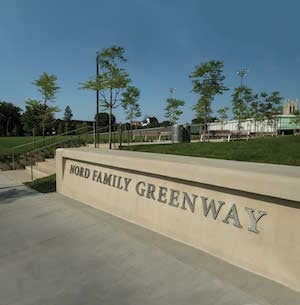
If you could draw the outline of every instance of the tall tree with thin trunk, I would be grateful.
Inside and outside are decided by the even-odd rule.
[[[166,101],[167,104],[165,108],[165,118],[167,118],[171,123],[172,121],[172,125],[176,124],[179,118],[182,115],[183,111],[179,108],[183,106],[184,106],[185,102],[182,100],[181,100],[174,98],[168,98]]]
[[[47,103],[50,102],[54,102],[56,93],[60,88],[57,84],[57,76],[48,74],[49,73],[44,72],[38,79],[33,82],[34,85],[37,86],[38,90],[42,96],[43,98],[43,104],[44,106],[42,112],[42,134],[44,138],[45,132],[45,122],[47,114]]]
[[[234,116],[235,117],[233,118],[238,120],[238,130],[242,129],[241,128],[241,122],[247,118],[249,117],[249,110],[248,105],[252,102],[253,98],[252,90],[246,86],[240,86],[236,88],[235,88],[234,92],[232,95],[232,106],[233,104],[232,111]]]
[[[229,107],[225,107],[218,109],[217,112],[219,116],[218,118],[221,123],[222,129],[223,129],[224,122],[228,119],[228,115],[227,113],[229,109]]]
[[[281,102],[282,104],[283,97],[280,96],[280,92],[279,91],[275,91],[271,93],[266,100],[265,113],[265,115],[269,123],[269,124],[273,124],[275,130],[277,131],[278,116],[282,111],[282,107]]]
[[[292,119],[291,120],[290,124],[292,124],[294,128],[294,134],[296,134],[296,130],[299,129],[300,129],[300,111],[298,110],[294,112],[293,115],[294,115]]]
[[[207,124],[210,118],[212,111],[211,105],[216,95],[222,95],[228,88],[224,84],[225,77],[223,73],[223,67],[224,65],[222,61],[211,60],[211,61],[203,63],[195,67],[195,69],[189,77],[191,78],[193,83],[193,87],[192,92],[193,92],[199,95],[198,102],[195,104],[194,109],[196,112],[198,118],[202,118],[204,122],[204,128],[207,129]]]
[[[140,117],[141,115],[140,107],[139,105],[140,91],[137,87],[133,86],[128,86],[126,90],[122,94],[122,106],[125,111],[126,115],[126,120],[127,118],[130,122],[130,126],[132,127],[132,121],[136,118]]]
[[[125,51],[123,47],[117,46],[113,46],[109,48],[104,48],[99,54],[98,60],[101,68],[101,72],[97,77],[80,84],[80,89],[85,89],[97,91],[98,89],[100,96],[100,101],[104,109],[109,111],[109,148],[112,149],[112,119],[113,109],[118,107],[121,103],[120,96],[121,93],[127,86],[131,81],[128,74],[120,65],[124,64],[127,60],[124,55]]]
[[[64,115],[63,119],[65,124],[65,131],[66,133],[71,129],[72,121],[73,114],[71,109],[69,105],[67,105],[65,109]]]

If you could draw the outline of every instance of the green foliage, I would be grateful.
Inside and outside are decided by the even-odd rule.
[[[24,125],[24,130],[31,133],[34,127],[35,131],[35,134],[38,135],[42,134],[43,128],[47,132],[51,132],[55,120],[54,115],[58,110],[58,108],[45,105],[39,100],[33,100],[29,99],[26,101],[25,111],[22,117],[22,121]]]
[[[177,143],[173,144],[133,145],[125,147],[125,145],[122,149],[127,150],[171,154],[220,159],[266,163],[293,165],[300,166],[300,156],[299,152],[300,140],[300,136],[283,136],[281,137],[275,137],[255,139],[251,139],[247,141],[219,142]]]
[[[190,77],[193,83],[193,87],[192,91],[200,96],[197,103],[194,107],[198,118],[203,118],[205,124],[209,121],[210,115],[212,111],[211,104],[213,100],[216,95],[221,95],[228,89],[223,82],[225,78],[223,74],[223,67],[224,65],[222,61],[211,60],[211,61],[203,63],[195,67],[195,70],[191,73]]]
[[[64,122],[62,120],[61,123],[60,121],[58,125],[57,132],[59,134],[61,134],[65,132]]]
[[[277,120],[273,119],[282,112],[282,106],[281,104],[283,99],[278,91],[273,91],[270,96],[265,92],[258,94],[253,95],[252,99],[249,105],[249,116],[253,118],[254,118],[255,124],[255,129],[256,127],[256,122],[259,121],[268,120],[271,125],[272,123],[276,124]]]
[[[172,124],[176,124],[176,123],[183,112],[184,111],[180,110],[180,107],[184,106],[185,102],[182,100],[181,100],[174,98],[168,98],[166,101],[167,104],[165,108],[165,118],[169,119],[172,123]]]
[[[281,113],[282,111],[282,107],[281,103],[283,99],[278,91],[275,91],[271,93],[271,94],[265,101],[265,105],[264,109],[265,111],[265,115],[266,119],[271,120],[277,115]]]
[[[103,127],[108,127],[109,123],[109,114],[106,112],[100,112],[99,115],[99,126],[101,129],[100,128],[101,133],[102,131],[106,131],[108,130],[103,130]],[[114,115],[112,113],[111,122],[112,120],[112,125],[115,125],[116,123],[116,119]],[[97,121],[97,113],[95,116],[95,121]]]
[[[56,176],[55,174],[50,176],[34,180],[35,181],[30,182],[26,182],[25,185],[36,190],[41,193],[45,193],[54,192],[56,191]]]
[[[140,91],[137,87],[133,86],[128,86],[126,90],[122,94],[122,106],[125,111],[126,115],[126,119],[127,119],[131,122],[136,118],[140,117],[141,115],[140,107],[138,102],[140,97]]]
[[[219,116],[218,120],[219,119],[222,122],[226,121],[228,119],[228,115],[227,113],[229,109],[229,107],[224,107],[219,109],[218,108],[217,112]]]
[[[300,112],[299,110],[294,112],[294,116],[291,120],[291,124],[293,125],[296,130],[297,128],[300,129]]]
[[[57,78],[58,77],[54,75],[50,75],[45,72],[39,77],[40,78],[33,82],[34,85],[38,87],[38,91],[40,92],[43,97],[44,104],[45,104],[49,101],[54,101],[56,92],[61,88],[56,84]]]
[[[238,120],[238,129],[242,128],[241,127],[240,125],[242,121],[249,117],[249,113],[248,106],[252,101],[253,97],[252,90],[249,88],[245,86],[238,86],[240,87],[235,88],[234,92],[232,95],[232,104],[233,106],[232,111],[234,116],[235,117],[233,118]]]
[[[86,82],[80,84],[80,89],[99,91],[100,96],[100,100],[104,109],[110,110],[117,107],[119,102],[119,95],[127,86],[131,81],[128,74],[124,69],[117,66],[127,61],[124,55],[124,48],[116,46],[112,46],[111,48],[107,48],[103,49],[98,55],[98,61],[100,65],[102,72],[94,79],[87,80]]]
[[[39,77],[39,78],[32,83],[36,86],[37,86],[38,90],[41,94],[43,98],[43,100],[44,108],[41,109],[42,129],[42,133],[44,137],[45,133],[46,123],[47,119],[49,122],[49,115],[51,118],[51,111],[47,104],[49,101],[54,102],[56,92],[61,88],[56,84],[57,78],[58,77],[54,75],[50,75],[45,72]],[[53,112],[59,112],[58,108]]]
[[[20,108],[16,106],[11,103],[3,101],[0,101],[0,135],[5,136],[15,134],[13,135],[18,135],[22,134],[21,115],[21,108]]]
[[[120,65],[126,62],[127,60],[124,55],[125,51],[123,47],[113,46],[109,48],[104,48],[101,52],[97,54],[97,61],[100,65],[101,73],[95,78],[88,80],[84,83],[80,83],[80,89],[99,91],[101,104],[104,109],[109,111],[109,137],[110,149],[112,142],[111,129],[112,123],[111,121],[113,109],[120,105],[120,100],[119,95],[127,86],[131,81],[128,74]]]
[[[64,123],[65,127],[64,125],[65,129],[65,133],[66,132],[69,130],[73,129],[72,126],[72,120],[73,114],[71,109],[69,105],[67,105],[65,109],[63,118],[65,125]]]

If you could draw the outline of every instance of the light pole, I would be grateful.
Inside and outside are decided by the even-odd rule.
[[[246,75],[248,72],[248,68],[242,68],[240,69],[236,72],[237,74],[241,79],[241,88],[243,85],[243,80]]]
[[[99,91],[97,88],[96,93],[96,125],[97,145],[95,142],[95,146],[96,148],[96,145],[99,149]],[[99,56],[100,54],[97,50],[96,55],[96,83],[98,82],[99,72]]]
[[[169,90],[170,94],[170,98],[174,97],[173,96],[174,91],[175,93],[176,88],[172,88],[172,86]]]

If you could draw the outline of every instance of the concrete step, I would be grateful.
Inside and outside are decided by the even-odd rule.
[[[43,170],[45,169],[46,171],[48,170],[52,172],[56,172],[56,163],[54,162],[37,162],[36,166],[37,166],[38,169]]]
[[[13,170],[5,171],[1,172],[1,174],[11,178],[14,180],[16,180],[22,183],[26,182],[30,182],[31,180],[31,174],[28,170],[24,169],[16,169],[18,170]],[[33,179],[36,179],[39,178],[34,175],[33,176]]]
[[[33,172],[33,176],[36,178],[41,178],[46,177],[55,173],[55,169],[50,169],[42,168],[36,165],[35,164],[32,168]],[[31,173],[31,167],[27,165],[25,169],[30,173]]]
[[[46,157],[45,162],[51,163],[55,163],[56,161],[56,159],[54,158],[47,158]]]

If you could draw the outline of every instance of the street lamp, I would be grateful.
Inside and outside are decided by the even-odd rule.
[[[97,88],[96,93],[96,126],[97,144],[98,149],[99,147],[99,91]],[[99,60],[100,52],[97,51],[96,54],[96,82],[97,84],[99,73]],[[96,148],[96,144],[95,142],[95,146]]]
[[[175,93],[176,88],[172,88],[172,86],[169,90],[170,94],[171,99],[172,98],[174,91]]]
[[[236,72],[239,77],[241,78],[241,87],[243,84],[243,79],[246,75],[248,72],[248,68],[242,68],[240,69]]]

